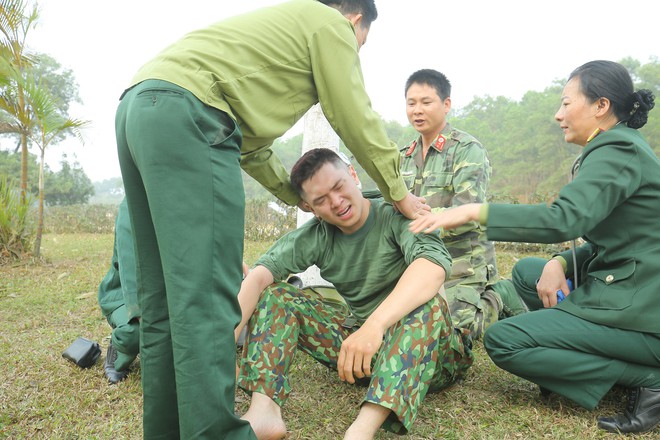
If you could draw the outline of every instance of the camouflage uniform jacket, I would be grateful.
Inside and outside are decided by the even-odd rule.
[[[422,157],[422,142],[421,137],[401,150],[401,173],[409,190],[417,196],[425,197],[427,202],[435,212],[451,207],[474,202],[486,202],[486,196],[491,169],[486,150],[477,139],[465,132],[453,128],[448,123],[433,142],[424,161]],[[469,284],[482,292],[486,285],[495,283],[498,278],[493,244],[487,240],[484,227],[477,222],[472,222],[452,231],[444,231],[443,240],[453,259],[453,267],[451,277],[444,285],[448,288],[460,284]]]

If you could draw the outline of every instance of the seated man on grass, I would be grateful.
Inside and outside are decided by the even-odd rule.
[[[237,384],[251,395],[251,405],[242,418],[250,422],[259,439],[280,439],[287,433],[280,409],[290,393],[289,372],[295,352],[300,349],[328,367],[337,370],[340,379],[351,384],[362,382],[369,384],[359,414],[345,434],[345,439],[371,439],[380,427],[393,432],[407,433],[427,392],[446,388],[462,377],[473,361],[468,338],[453,328],[442,285],[450,270],[452,260],[438,236],[410,234],[407,220],[384,201],[365,199],[357,186],[357,175],[332,150],[321,148],[310,151],[301,157],[291,170],[291,183],[316,218],[279,239],[256,263],[243,282],[239,296],[243,317],[236,334],[247,324],[248,330]],[[347,305],[343,308],[327,302],[312,291],[303,291],[287,283],[272,283],[316,264],[322,277],[333,284]]]

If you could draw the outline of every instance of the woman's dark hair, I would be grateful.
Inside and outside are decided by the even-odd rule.
[[[378,15],[374,0],[318,0],[319,2],[339,10],[343,15],[352,14],[362,14],[362,27],[369,28],[372,22],[376,20]]]
[[[569,79],[578,78],[580,83],[580,89],[591,103],[601,98],[607,98],[610,102],[612,110],[619,121],[625,122],[627,126],[635,129],[643,127],[648,119],[648,113],[654,106],[654,94],[646,88],[635,92],[631,77],[626,68],[619,63],[603,60],[597,60],[586,63],[577,68],[570,74]]]

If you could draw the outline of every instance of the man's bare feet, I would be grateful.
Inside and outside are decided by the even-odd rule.
[[[281,415],[281,409],[275,402],[266,395],[254,392],[252,396],[249,410],[240,418],[249,422],[258,439],[259,440],[277,440],[284,439],[286,435],[286,427]]]
[[[368,402],[363,404],[359,413],[358,416],[345,433],[344,440],[372,440],[380,427],[387,418],[390,413],[390,409]]]

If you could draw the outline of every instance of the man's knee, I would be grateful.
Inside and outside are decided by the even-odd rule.
[[[544,267],[548,260],[543,258],[535,257],[526,257],[517,262],[512,271],[512,282],[517,293],[527,306],[529,310],[537,310],[544,307],[542,301],[538,298],[538,294],[536,288],[536,282],[541,275]]]
[[[488,355],[495,364],[499,366],[509,360],[512,354],[513,345],[512,342],[520,332],[515,327],[510,324],[510,320],[504,320],[496,323],[489,327],[485,333],[483,339],[483,343]]]
[[[501,300],[497,294],[489,290],[487,290],[481,293],[473,287],[459,285],[449,289],[452,293],[448,294],[448,299],[454,326],[470,330],[473,339],[481,339],[486,329],[496,322],[502,309],[502,304]]]

